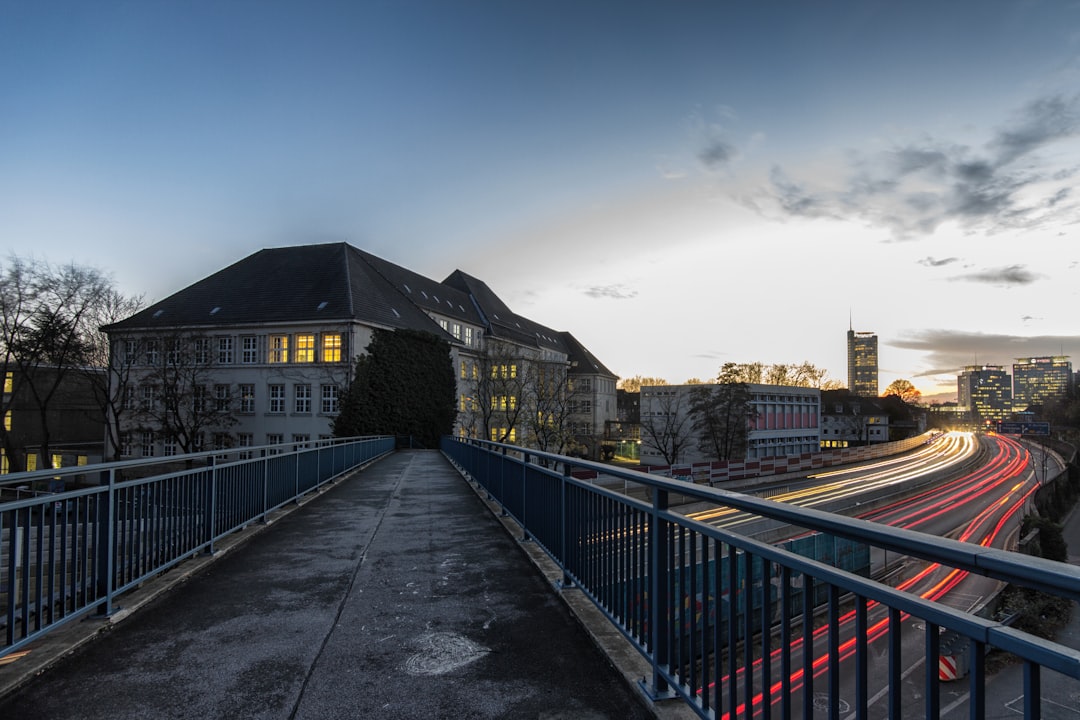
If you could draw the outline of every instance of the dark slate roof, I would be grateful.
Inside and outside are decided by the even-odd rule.
[[[579,372],[604,375],[614,379],[618,376],[605,367],[602,363],[569,332],[560,333],[568,349],[568,356],[571,366],[571,372]]]
[[[459,270],[455,271],[443,281],[442,285],[459,289],[473,298],[488,326],[488,330],[492,336],[535,347],[554,350],[570,354],[558,332],[515,313],[494,293],[486,283]]]
[[[263,249],[154,304],[139,313],[104,328],[109,331],[183,327],[203,327],[296,322],[325,322],[359,320],[386,328],[423,330],[453,339],[426,313],[430,312],[485,328],[491,336],[534,347],[559,351],[594,371],[614,376],[569,334],[556,331],[513,312],[484,282],[457,269],[441,283],[344,243]]]
[[[422,311],[382,278],[356,249],[344,243],[287,247],[261,250],[117,323],[107,326],[106,330],[121,330],[272,323],[345,321],[359,318],[374,324],[397,329],[413,329],[441,333],[441,328]]]

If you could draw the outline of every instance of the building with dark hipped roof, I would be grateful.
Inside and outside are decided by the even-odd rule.
[[[264,249],[201,280],[134,315],[104,328],[111,341],[110,383],[124,434],[122,456],[166,455],[211,448],[304,442],[329,436],[341,394],[350,381],[354,357],[364,353],[375,329],[428,331],[449,343],[458,389],[457,434],[596,457],[605,422],[616,417],[616,376],[568,332],[556,331],[513,312],[484,282],[457,269],[440,283],[344,243]]]

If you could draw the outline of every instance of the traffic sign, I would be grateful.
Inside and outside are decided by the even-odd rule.
[[[998,421],[998,432],[1002,434],[1033,435],[1050,436],[1050,425],[1048,422],[1010,421]]]

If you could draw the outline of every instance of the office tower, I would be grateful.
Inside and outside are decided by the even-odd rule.
[[[873,332],[855,332],[850,326],[847,334],[848,386],[849,391],[856,395],[866,397],[877,397],[879,393],[878,386],[878,338]]]
[[[999,420],[1006,419],[1011,411],[1012,405],[1011,379],[1002,366],[988,365],[974,365],[965,367],[957,379],[958,405],[969,410],[976,421]]]
[[[1072,376],[1071,361],[1065,356],[1044,356],[1040,357],[1017,358],[1013,366],[1013,408],[1017,411],[1025,411],[1029,406],[1041,405],[1048,399],[1064,397],[1068,393]]]

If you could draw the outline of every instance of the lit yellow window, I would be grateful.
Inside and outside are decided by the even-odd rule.
[[[476,363],[472,363],[471,376],[473,380],[478,380],[478,366]]]
[[[460,377],[465,380],[467,376],[467,370],[466,363],[463,359],[460,362]]]
[[[328,363],[341,361],[342,343],[342,338],[341,334],[335,333],[330,333],[322,335],[322,361]]]
[[[10,431],[12,430],[12,412],[13,411],[9,410],[5,412],[3,421],[5,430]]]
[[[289,337],[286,335],[276,335],[270,336],[268,361],[271,363],[288,363],[288,353]]]
[[[3,393],[13,393],[13,372],[7,372],[5,376]]]
[[[516,442],[516,428],[510,428],[508,437],[507,439],[510,444]]]
[[[499,428],[491,428],[490,432],[491,438],[490,436],[491,441],[496,442],[498,441],[501,435]]]
[[[310,363],[315,361],[315,336],[311,334],[302,334],[296,336],[296,343],[295,362],[300,363]]]
[[[88,464],[88,460],[87,456],[83,455],[79,455],[77,458],[77,466],[84,466]]]
[[[28,472],[35,471],[37,468],[37,454],[28,454],[26,458],[26,468]]]
[[[56,454],[52,454],[52,468],[58,468],[62,467],[62,455]]]
[[[462,413],[466,411],[466,397],[464,394],[460,394],[459,409]]]
[[[9,460],[4,450],[0,449],[0,474],[8,474],[10,470]]]

